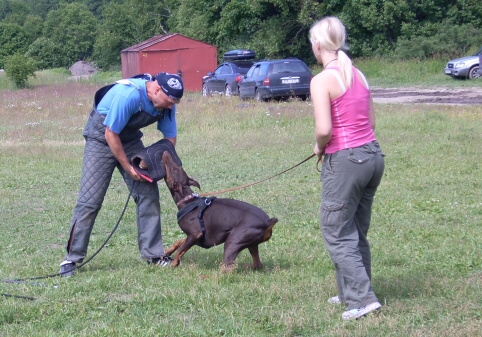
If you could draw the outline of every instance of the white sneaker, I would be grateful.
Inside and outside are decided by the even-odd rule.
[[[75,273],[76,265],[77,264],[71,261],[65,260],[60,264],[60,270],[59,275],[63,277],[70,277],[74,275]]]
[[[375,302],[361,308],[349,310],[344,312],[342,315],[342,319],[345,320],[350,320],[357,319],[371,312],[380,308],[381,308],[381,304],[379,302]]]
[[[329,298],[327,302],[330,304],[341,304],[341,300],[340,300],[339,296],[336,296]]]
[[[147,264],[149,265],[153,265],[162,267],[166,267],[171,266],[172,260],[173,259],[169,256],[165,256],[158,258],[154,258],[147,260]]]

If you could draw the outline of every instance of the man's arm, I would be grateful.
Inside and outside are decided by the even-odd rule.
[[[164,139],[166,139],[170,141],[175,147],[176,144],[176,137],[169,138],[165,137]]]
[[[133,168],[124,151],[119,135],[112,131],[111,131],[109,127],[106,127],[105,132],[105,138],[111,150],[115,157],[119,162],[124,170],[135,180],[142,180],[142,179]]]

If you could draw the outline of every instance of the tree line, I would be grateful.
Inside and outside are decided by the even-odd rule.
[[[220,57],[227,50],[245,48],[256,51],[258,58],[275,58],[295,56],[310,64],[315,64],[308,38],[309,28],[316,20],[329,15],[337,16],[347,25],[349,53],[352,57],[381,57],[404,58],[452,57],[482,46],[482,1],[477,0],[133,0],[0,0],[0,69],[13,54],[34,60],[37,69],[69,67],[76,61],[83,60],[89,61],[104,69],[119,69],[121,50],[154,36],[169,33],[177,33],[217,46]]]

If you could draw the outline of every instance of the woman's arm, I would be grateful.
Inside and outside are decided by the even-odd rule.
[[[375,113],[373,100],[370,94],[369,105],[369,119],[372,129],[375,130],[376,124],[376,123]]]
[[[330,98],[330,94],[327,85],[329,82],[324,74],[320,73],[312,79],[310,87],[311,98],[314,106],[315,130],[315,143],[314,152],[319,158],[324,154],[324,150],[332,135],[331,105]]]

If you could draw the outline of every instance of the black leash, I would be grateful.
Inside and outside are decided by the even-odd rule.
[[[2,293],[1,296],[7,297],[16,298],[22,299],[29,300],[33,301],[37,299],[37,298],[25,296],[15,295],[10,294],[6,294]]]
[[[305,159],[289,168],[282,171],[269,177],[260,180],[247,184],[227,189],[213,192],[204,193],[200,193],[198,196],[202,197],[224,193],[244,188],[258,184],[267,180],[271,179],[297,167],[304,163],[315,156],[315,154],[312,154]]]
[[[135,181],[133,186],[126,201],[125,205],[121,214],[116,224],[111,232],[99,249],[88,259],[80,265],[74,267],[74,269],[67,271],[63,273],[61,272],[53,274],[42,276],[28,278],[18,279],[3,279],[2,282],[16,284],[26,284],[31,285],[48,287],[48,285],[40,283],[34,282],[28,282],[30,281],[51,278],[63,275],[65,273],[75,270],[79,269],[85,265],[93,259],[104,247],[106,245],[117,229],[123,217],[128,205],[133,190],[137,181]],[[255,182],[240,186],[220,191],[208,193],[205,193],[198,195],[203,197],[227,192],[236,190],[255,185],[280,175],[304,163],[315,156],[315,154],[313,154],[308,157],[297,164],[274,175]],[[36,300],[36,298],[32,297],[8,294],[1,293],[0,295],[5,297],[9,297],[30,300]],[[319,157],[317,164],[317,169],[320,162],[320,158]],[[52,286],[55,288],[58,286]]]
[[[79,265],[74,267],[73,271],[79,269],[92,260],[105,246],[113,235],[117,229],[124,215],[128,205],[131,196],[137,182],[138,181],[134,181],[134,184],[130,192],[123,209],[121,214],[116,224],[111,232],[99,249],[89,258],[86,261]],[[51,278],[63,275],[64,273],[60,272],[58,273],[42,276],[26,278],[18,279],[4,279],[1,281],[5,283],[18,284],[26,284],[31,285],[48,287],[49,285],[44,284],[35,282],[28,282],[30,281]],[[36,300],[36,298],[24,296],[8,294],[3,294],[2,292],[1,296],[31,300]],[[52,286],[55,288],[58,286]],[[66,271],[71,272],[72,270]]]

